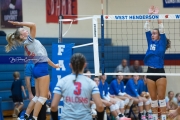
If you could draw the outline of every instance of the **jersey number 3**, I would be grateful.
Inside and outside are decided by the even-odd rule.
[[[81,83],[79,82],[75,82],[74,84],[76,88],[75,87],[74,94],[76,95],[80,95],[81,93]]]

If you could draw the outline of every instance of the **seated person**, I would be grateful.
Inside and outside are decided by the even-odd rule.
[[[91,74],[90,70],[86,69],[85,68],[84,73],[89,74]],[[91,75],[84,75],[86,76],[90,78],[91,78]]]
[[[148,120],[152,119],[152,118],[151,103],[150,105],[151,101],[151,99],[148,91],[146,79],[146,76],[142,76],[143,79],[139,79],[138,82],[138,94],[142,96],[140,97],[145,97],[143,98],[147,99],[147,101],[144,106],[144,107],[146,111],[146,117]]]
[[[142,73],[143,71],[142,67],[140,65],[138,60],[135,60],[133,66],[132,64],[129,68],[131,73]]]
[[[125,91],[128,95],[132,96],[132,98],[134,102],[134,104],[138,104],[139,110],[139,119],[142,120],[146,120],[146,117],[144,111],[145,111],[143,107],[143,105],[148,106],[149,106],[150,102],[148,105],[147,101],[149,101],[145,98],[140,96],[140,94],[138,92],[139,87],[138,83],[139,77],[138,75],[134,75],[133,78],[129,79],[126,85],[126,87]]]
[[[108,88],[108,83],[106,81],[106,75],[102,75],[101,77],[100,75],[100,81],[98,86],[99,88],[101,98],[103,103],[106,107],[110,107],[110,111],[112,115],[117,119],[115,120],[119,120],[122,116],[123,118],[124,108],[124,101],[123,101],[119,99],[120,100],[114,99],[114,98],[110,96]]]
[[[129,110],[131,106],[133,103],[132,97],[129,95],[125,93],[123,78],[123,75],[117,75],[116,78],[117,79],[115,79],[110,83],[110,87],[109,92],[110,94],[115,96],[117,98],[124,100],[125,106],[126,106],[125,109],[125,115],[128,116],[129,112]],[[117,72],[120,73],[122,72]]]
[[[177,102],[177,100],[174,96],[174,92],[173,91],[169,91],[168,94],[168,96],[166,96],[165,101],[166,99],[167,107],[168,112],[170,110],[174,110],[178,107]]]
[[[118,73],[116,72],[121,71],[123,73],[129,73],[130,71],[128,66],[127,61],[128,60],[124,59],[120,62],[122,63],[118,65],[115,70],[114,73]],[[127,81],[132,77],[128,75],[124,75],[124,79],[123,80],[125,85],[126,85]],[[114,76],[112,77],[116,78],[116,76]]]
[[[177,93],[175,97],[176,97],[177,101],[177,105],[180,106],[180,93]]]

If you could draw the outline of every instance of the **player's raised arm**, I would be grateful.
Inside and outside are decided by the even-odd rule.
[[[11,21],[7,21],[10,23],[14,25],[21,26],[25,26],[30,28],[30,34],[33,40],[36,36],[36,27],[35,23],[31,22],[23,22]]]

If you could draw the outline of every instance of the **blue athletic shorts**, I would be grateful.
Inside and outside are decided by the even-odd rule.
[[[36,79],[40,77],[42,77],[48,75],[49,75],[48,72],[48,63],[47,62],[44,62],[40,63],[36,63],[33,69],[33,75],[35,79],[36,77]]]

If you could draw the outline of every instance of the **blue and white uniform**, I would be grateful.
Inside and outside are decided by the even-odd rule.
[[[139,79],[138,82],[138,92],[140,96],[142,93],[143,92],[148,92],[148,89],[146,84],[144,84],[144,80],[143,79]]]
[[[148,46],[148,50],[147,48],[146,54],[144,60],[144,64],[151,67],[156,68],[164,68],[164,55],[166,50],[166,46],[167,42],[165,34],[160,34],[160,40],[152,40],[151,37],[152,35],[150,31],[148,31],[147,30],[146,35]]]
[[[151,32],[150,31],[149,22],[146,22],[144,27],[146,31],[146,35],[148,46],[144,60],[144,64],[148,66],[147,74],[148,73],[165,73],[164,66],[164,57],[166,49],[167,41],[164,31],[162,22],[160,25],[159,23],[159,27],[160,39],[158,40],[152,40],[151,36],[152,36]],[[161,78],[166,78],[166,76],[149,76],[148,74],[147,78],[151,80],[156,81]]]
[[[139,87],[137,82],[137,85],[134,81],[132,77],[131,79],[129,79],[126,85],[126,87],[125,92],[129,95],[133,97],[136,97],[140,96],[138,92]]]
[[[110,87],[109,92],[111,95],[118,95],[116,96],[120,95],[120,96],[124,94],[126,94],[125,91],[124,86],[124,82],[123,81],[119,82],[121,83],[119,84],[117,79],[115,79],[110,83]]]

